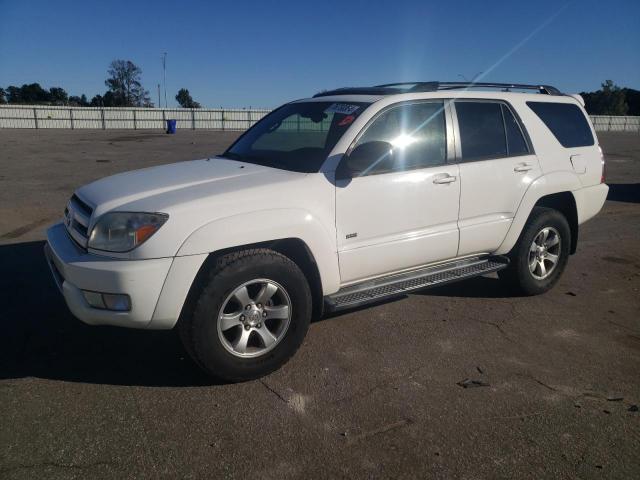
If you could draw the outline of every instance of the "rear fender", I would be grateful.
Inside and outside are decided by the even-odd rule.
[[[547,174],[542,176],[537,179],[530,185],[522,199],[516,213],[509,230],[505,238],[495,254],[501,255],[509,253],[516,243],[532,210],[536,204],[542,197],[556,193],[565,192],[572,192],[578,190],[583,186],[575,173],[567,171],[560,171]]]

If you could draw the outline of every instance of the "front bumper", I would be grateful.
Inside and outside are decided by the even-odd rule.
[[[47,242],[45,246],[45,255],[57,285],[60,289],[71,312],[80,320],[90,325],[110,325],[137,328],[146,328],[150,324],[166,278],[173,262],[173,258],[166,258],[143,260],[132,260],[108,258],[88,253],[77,246],[69,237],[62,223],[58,223],[47,230]],[[131,310],[126,312],[104,310],[91,307],[86,301],[81,290],[86,290],[105,293],[128,294],[131,300]]]

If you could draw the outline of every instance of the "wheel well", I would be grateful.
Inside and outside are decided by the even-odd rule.
[[[536,202],[535,206],[539,206],[543,207],[552,208],[563,214],[567,220],[569,224],[571,235],[571,246],[570,253],[575,254],[577,247],[578,234],[579,226],[578,228],[577,209],[575,199],[572,193],[568,192],[559,192],[542,197]]]
[[[286,256],[296,263],[305,275],[309,283],[313,301],[312,310],[314,319],[319,318],[323,313],[323,293],[321,280],[317,264],[311,251],[303,240],[296,238],[287,238],[268,243],[270,248]]]
[[[323,315],[323,293],[320,275],[315,259],[305,242],[297,238],[286,238],[276,240],[236,246],[210,253],[200,268],[192,284],[183,309],[183,315],[187,314],[194,306],[207,278],[207,274],[214,265],[217,259],[222,256],[235,251],[256,248],[269,248],[291,259],[302,271],[308,280],[312,296],[312,311],[314,320]]]

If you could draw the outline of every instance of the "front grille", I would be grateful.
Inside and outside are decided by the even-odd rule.
[[[87,248],[88,234],[88,229],[93,211],[93,208],[87,203],[81,200],[75,193],[69,201],[64,213],[64,223],[67,231],[74,241],[83,248]]]

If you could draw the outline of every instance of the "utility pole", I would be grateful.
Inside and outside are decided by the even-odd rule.
[[[158,100],[158,108],[162,108],[161,101],[161,87],[160,83],[157,84]]]
[[[164,52],[163,55],[162,59],[163,67],[163,72],[164,92],[165,108],[169,107],[168,106],[167,103],[166,82],[166,60],[167,52]]]

